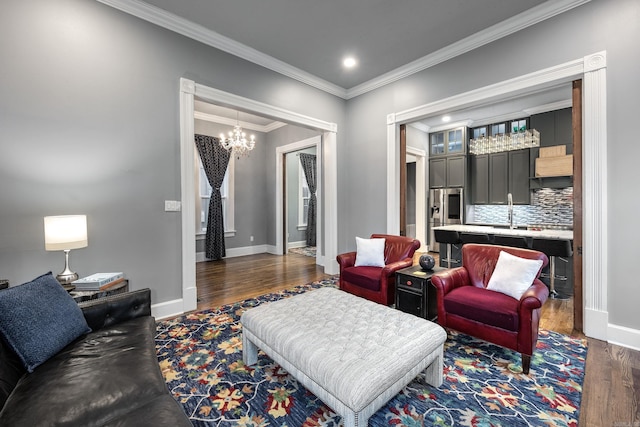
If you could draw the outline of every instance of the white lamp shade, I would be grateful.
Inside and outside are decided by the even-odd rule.
[[[44,217],[45,247],[46,251],[66,250],[82,248],[88,246],[87,229],[87,224],[86,215],[65,215],[63,216],[50,216]]]

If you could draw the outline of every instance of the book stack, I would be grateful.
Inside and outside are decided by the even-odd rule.
[[[81,278],[71,283],[76,286],[75,291],[103,291],[108,289],[125,280],[123,272],[116,272],[114,273],[96,273],[86,277]]]

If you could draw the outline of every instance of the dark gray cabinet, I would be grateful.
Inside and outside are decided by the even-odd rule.
[[[530,204],[530,184],[529,180],[530,174],[530,149],[522,149],[522,150],[509,151],[509,162],[508,173],[509,191],[512,195],[514,204]]]
[[[469,157],[470,161],[470,204],[477,205],[489,204],[489,154],[484,154],[482,155],[472,155]]]
[[[489,155],[489,204],[507,204],[507,193],[509,192],[508,183],[508,152],[503,152],[499,153],[493,153]]]
[[[529,185],[529,149],[513,151],[470,156],[470,176],[471,204],[507,204],[507,193],[512,193],[514,204],[530,204]]]
[[[429,184],[430,188],[445,188],[447,180],[446,169],[446,158],[437,158],[429,160]]]
[[[572,154],[573,150],[572,129],[572,108],[567,108],[558,110],[532,115],[530,119],[530,126],[540,132],[540,147],[546,147],[560,145],[566,145],[566,154]],[[530,189],[549,188],[565,188],[573,185],[573,180],[571,176],[563,177],[549,177],[535,178],[535,160],[539,155],[539,148],[531,148],[529,170],[530,176]]]
[[[567,150],[566,154],[572,154],[572,108],[567,108],[533,115],[530,118],[530,124],[531,128],[536,129],[540,134],[540,146],[545,147],[559,145],[566,145]]]
[[[466,156],[451,156],[447,157],[437,158],[429,160],[429,188],[436,188],[464,187],[466,175]]]

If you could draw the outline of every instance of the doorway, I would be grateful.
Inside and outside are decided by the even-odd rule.
[[[287,178],[294,174],[299,174],[298,166],[300,162],[298,155],[302,152],[316,153],[317,169],[317,185],[316,192],[317,196],[316,239],[315,254],[316,264],[324,266],[322,235],[324,218],[322,205],[323,195],[323,158],[317,154],[322,152],[322,137],[317,136],[282,146],[276,148],[276,186],[281,190],[276,193],[276,217],[280,219],[280,237],[283,246],[277,245],[277,254],[287,254],[289,247],[290,237],[299,230],[294,230],[299,228],[297,208],[293,208],[288,201],[292,197],[287,197],[291,192],[296,191],[298,187],[289,186]],[[301,176],[293,177],[297,183]],[[301,238],[301,232],[296,241]]]
[[[591,297],[583,300],[584,333],[590,337],[606,340],[609,332],[607,305],[608,278],[606,273],[608,269],[607,240],[607,204],[607,165],[606,88],[606,52],[599,52],[575,60],[464,93],[387,116],[388,188],[387,232],[397,234],[399,221],[398,196],[400,176],[398,169],[399,159],[399,125],[457,109],[500,101],[569,83],[576,80],[582,80],[583,119],[582,132],[582,181],[584,193],[582,219],[584,226],[582,231],[583,249],[578,255],[582,257],[584,294]]]
[[[197,309],[195,226],[196,213],[195,209],[194,102],[196,98],[208,102],[272,118],[282,122],[289,123],[316,130],[322,134],[323,180],[323,214],[324,220],[322,232],[323,249],[325,257],[334,258],[337,254],[337,167],[336,148],[337,124],[320,120],[257,101],[222,91],[182,78],[179,85],[180,107],[181,196],[181,218],[182,228],[181,232],[182,254],[182,298],[167,302],[157,307],[157,318],[180,314]],[[282,217],[277,219],[277,244],[282,248]],[[330,263],[325,268],[325,274],[337,274],[337,265]],[[278,186],[275,191],[282,191],[282,187]]]

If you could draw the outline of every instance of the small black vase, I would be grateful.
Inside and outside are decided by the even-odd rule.
[[[434,268],[435,264],[435,260],[432,256],[427,254],[422,254],[419,259],[419,263],[422,269],[425,270],[431,270]]]

